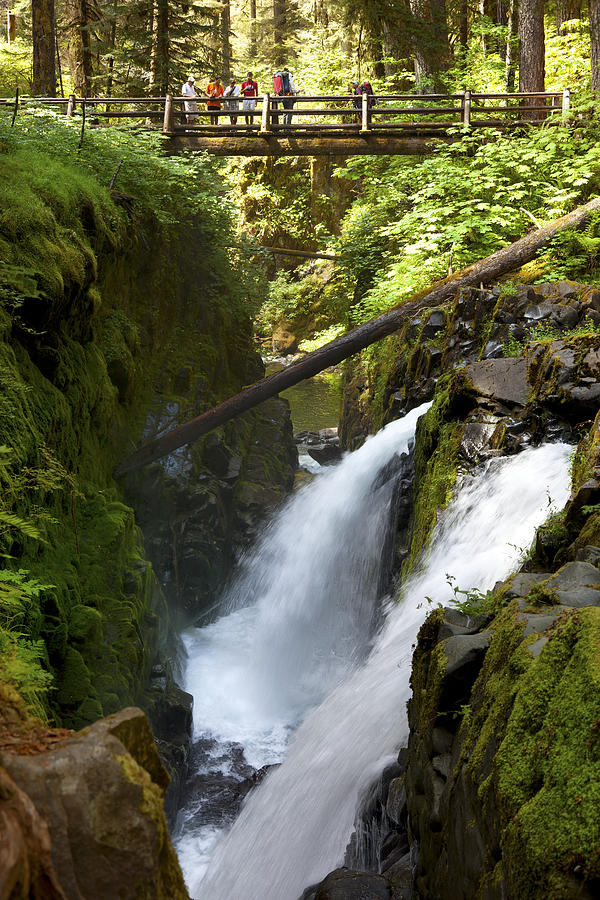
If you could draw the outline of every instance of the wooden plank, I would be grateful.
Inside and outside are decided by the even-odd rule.
[[[192,420],[141,447],[116,467],[115,475],[121,475],[139,468],[191,442],[282,391],[355,354],[366,347],[397,331],[408,319],[424,310],[437,307],[451,299],[461,289],[480,284],[486,284],[534,259],[538,252],[559,232],[578,227],[593,213],[600,209],[600,198],[596,198],[583,206],[484,259],[439,282],[431,288],[413,296],[401,305],[351,331],[281,371],[267,377]]]

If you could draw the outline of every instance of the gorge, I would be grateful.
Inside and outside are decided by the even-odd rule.
[[[548,91],[575,78],[570,120],[475,133],[463,125],[425,157],[217,159],[198,153],[173,154],[149,121],[94,121],[91,92],[85,122],[43,106],[0,104],[0,900],[592,900],[600,890],[598,786],[600,782],[600,262],[600,160],[595,103],[581,71],[595,26],[567,26],[555,35],[547,24]],[[415,86],[400,65],[400,19],[385,20],[385,41],[363,3],[351,22],[329,4],[300,2],[275,43],[250,49],[242,4],[230,30],[237,54],[267,85],[277,45],[301,62],[308,96],[336,95],[363,65],[381,98],[409,91],[422,116],[439,117],[448,98],[469,86],[496,96],[510,61],[502,25],[470,20],[469,46]],[[395,325],[385,336],[327,370],[138,468],[127,465],[137,452],[276,371],[282,371],[391,310]],[[459,283],[424,306],[410,301],[522,238],[533,245],[547,224],[584,207],[587,213],[503,273]],[[151,103],[143,67],[134,53],[123,69],[124,36],[117,27],[111,73]],[[0,95],[28,77],[15,69],[23,48],[0,41]],[[214,15],[195,6],[175,12],[169,1],[170,29],[179,15],[212,47]],[[171,31],[173,72],[197,65],[186,29]],[[130,40],[142,44],[160,25],[139,6],[129,14]],[[105,78],[99,25],[93,78]]]

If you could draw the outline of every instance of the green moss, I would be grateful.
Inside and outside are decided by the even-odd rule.
[[[440,379],[440,388],[436,394],[433,404],[426,414],[419,422],[416,441],[415,459],[417,494],[414,502],[411,547],[409,557],[405,566],[405,572],[409,572],[427,544],[437,520],[438,508],[445,508],[451,498],[452,489],[456,480],[457,472],[457,456],[464,427],[460,422],[447,421],[451,414],[451,389],[448,383],[444,385]]]
[[[175,851],[169,839],[168,829],[163,807],[164,793],[160,786],[153,781],[149,772],[135,761],[129,753],[119,755],[115,757],[127,781],[138,786],[140,790],[140,811],[153,823],[155,831],[154,844],[154,857],[157,861],[154,878],[142,880],[134,887],[136,900],[189,900]]]
[[[498,784],[501,800],[506,805],[508,820],[503,842],[510,884],[515,896],[566,898],[573,895],[569,879],[578,865],[583,878],[600,878],[600,610],[595,607],[571,613],[555,628],[547,645],[520,681],[504,738],[497,756]]]

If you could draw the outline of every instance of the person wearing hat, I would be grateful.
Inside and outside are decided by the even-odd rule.
[[[182,95],[188,97],[196,98],[197,96],[195,89],[195,80],[191,74],[183,85],[181,91]],[[197,113],[197,102],[190,100],[186,100],[185,104],[186,120],[188,124],[197,121],[197,115],[190,115],[190,113]]]

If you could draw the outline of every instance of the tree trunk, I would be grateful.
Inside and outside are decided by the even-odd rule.
[[[175,428],[165,435],[145,445],[117,466],[116,474],[120,475],[139,468],[198,438],[276,394],[334,365],[398,330],[411,317],[423,310],[437,307],[452,298],[460,289],[492,281],[520,267],[533,259],[542,248],[560,232],[578,227],[593,213],[600,210],[600,198],[596,198],[585,205],[446,279],[437,283],[433,288],[414,295],[401,305],[353,330],[281,371],[267,377],[192,420]]]
[[[286,54],[284,46],[286,19],[286,0],[273,0],[272,6],[273,16],[274,63],[274,65],[278,68],[286,63]]]
[[[54,0],[32,0],[33,71],[32,84],[32,93],[37,96],[56,96],[55,40],[55,19]]]
[[[169,11],[168,0],[156,0],[154,9],[151,72],[151,84],[154,92],[164,95],[169,91]]]
[[[515,82],[515,40],[518,30],[518,0],[509,0],[508,15],[505,63],[505,85],[507,93],[514,92]]]
[[[543,92],[545,84],[545,49],[544,26],[544,0],[521,0],[519,11],[519,92]],[[536,119],[544,118],[544,111],[533,111],[525,114],[527,118]],[[523,106],[542,105],[535,98],[525,102]]]
[[[589,13],[591,44],[591,83],[593,91],[600,91],[600,0],[589,0]]]
[[[222,71],[223,83],[226,84],[231,76],[231,43],[230,39],[231,23],[231,15],[230,0],[224,0],[221,15],[222,54]]]
[[[66,0],[65,6],[68,25],[68,48],[67,53],[69,60],[75,93],[84,97],[92,96],[92,57],[90,45],[90,37],[87,0]]]
[[[566,30],[562,27],[564,22],[581,18],[581,0],[557,0],[556,5],[556,34],[565,34]]]
[[[425,93],[435,91],[435,76],[447,67],[449,59],[449,47],[447,21],[445,0],[410,0],[410,11],[412,15],[412,28],[414,63],[417,89]]]
[[[250,0],[250,29],[249,52],[250,59],[254,60],[257,53],[257,11],[256,0]]]
[[[487,36],[483,30],[481,37],[481,45],[482,53],[484,60],[487,56],[488,44]],[[486,5],[485,0],[479,0],[479,13],[482,21],[486,13]]]
[[[459,0],[459,42],[462,50],[466,52],[468,45],[468,4],[467,0]]]
[[[497,0],[496,9],[496,23],[506,27],[509,23],[509,4],[503,0]],[[498,43],[498,51],[501,58],[506,63],[506,43],[499,40]]]

